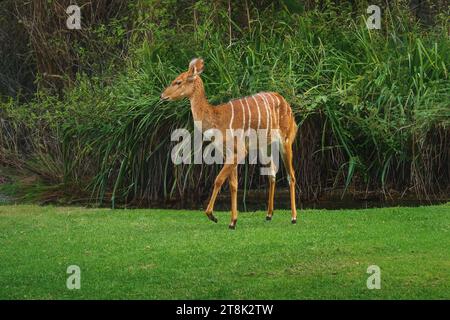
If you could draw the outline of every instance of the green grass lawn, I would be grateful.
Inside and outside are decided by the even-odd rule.
[[[450,298],[450,204],[428,207],[330,211],[324,210],[305,210],[300,212],[298,225],[291,225],[289,211],[276,211],[272,222],[264,221],[265,212],[241,213],[236,231],[228,230],[229,215],[226,211],[216,213],[220,223],[211,223],[200,211],[87,209],[81,208],[25,205],[15,206],[0,206],[0,299],[191,299],[380,299]],[[81,290],[68,290],[66,286],[68,265],[78,265],[81,269]],[[368,265],[378,265],[381,269],[381,289],[369,290],[366,285]]]

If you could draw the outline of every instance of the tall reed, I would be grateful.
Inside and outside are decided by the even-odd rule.
[[[251,17],[246,27],[232,22],[231,44],[227,11],[206,10],[197,13],[196,25],[172,22],[151,25],[152,41],[143,40],[142,33],[146,28],[141,25],[130,38],[132,43],[126,69],[105,81],[80,74],[75,87],[65,93],[64,98],[56,103],[46,95],[39,97],[30,105],[44,106],[63,117],[52,117],[52,127],[44,129],[57,146],[50,151],[35,147],[24,163],[36,162],[48,171],[59,172],[52,177],[54,183],[89,193],[92,200],[143,205],[162,200],[195,198],[209,193],[214,178],[220,167],[204,165],[173,165],[170,156],[171,147],[170,134],[176,128],[193,128],[188,101],[165,103],[159,101],[160,91],[180,72],[185,70],[190,59],[201,55],[205,61],[204,81],[210,103],[216,103],[261,91],[278,91],[290,101],[297,119],[301,126],[296,142],[294,162],[298,173],[297,180],[302,199],[317,199],[330,190],[341,189],[345,192],[380,190],[388,197],[395,192],[413,191],[417,196],[428,199],[449,192],[450,172],[449,168],[450,120],[448,64],[450,48],[447,19],[432,30],[419,26],[401,6],[392,11],[384,12],[382,30],[367,30],[364,18],[344,13],[310,11],[295,15],[285,11],[250,10]],[[264,188],[267,181],[256,174],[256,167],[247,164],[240,168],[240,185],[244,190]],[[11,151],[7,136],[3,130],[0,148]],[[27,132],[43,131],[34,124],[28,123]],[[14,124],[18,121],[11,112],[3,118]],[[281,185],[285,184],[283,170],[279,177]],[[57,157],[49,156],[49,152],[61,154]]]

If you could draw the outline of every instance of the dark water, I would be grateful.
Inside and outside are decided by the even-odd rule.
[[[403,206],[408,207],[412,207],[441,204],[450,201],[450,197],[445,197],[438,199],[419,199],[413,196],[406,197],[388,198],[382,194],[373,195],[369,196],[365,195],[358,195],[360,196],[351,195],[343,197],[335,194],[319,200],[311,201],[299,201],[297,198],[297,207],[300,209],[330,209],[328,210],[374,208]],[[245,205],[243,192],[238,193],[238,210],[250,212],[260,210],[266,210],[267,206],[267,193],[263,191],[261,192],[252,192],[246,195]],[[190,201],[174,201],[163,203],[155,204],[156,207],[161,207],[179,209],[184,209],[203,210],[207,205],[209,199],[205,196],[200,199],[193,199]],[[275,209],[290,209],[290,205],[289,190],[277,190],[274,202]],[[226,190],[218,196],[215,206],[215,210],[222,211],[226,211],[230,210],[230,199],[229,194]]]

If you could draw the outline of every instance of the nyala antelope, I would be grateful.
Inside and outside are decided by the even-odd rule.
[[[226,130],[236,130],[240,129],[247,130],[252,129],[256,131],[266,129],[269,135],[268,143],[278,138],[281,157],[289,176],[291,211],[291,222],[295,225],[297,218],[295,195],[295,174],[293,166],[293,157],[292,146],[298,129],[290,105],[280,94],[273,92],[262,92],[249,97],[232,100],[227,103],[214,106],[208,103],[205,93],[204,86],[200,75],[204,69],[204,61],[198,57],[190,62],[188,70],[177,76],[161,95],[161,100],[177,100],[186,98],[190,100],[192,114],[195,122],[201,121],[203,133],[209,129],[217,129],[221,131],[223,137],[227,137]],[[228,178],[231,195],[231,218],[230,229],[235,229],[238,215],[237,208],[237,200],[238,178],[237,167],[241,160],[238,155],[243,155],[244,159],[248,153],[248,143],[236,143],[233,151],[234,161],[227,161],[215,179],[213,191],[205,213],[210,220],[217,223],[217,219],[213,214],[214,203],[223,184]],[[266,220],[271,220],[273,215],[276,174],[275,168],[269,178],[268,210]],[[240,145],[245,149],[243,153],[235,149]],[[269,164],[273,168],[274,164]]]

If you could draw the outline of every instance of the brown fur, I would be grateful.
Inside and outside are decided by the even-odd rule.
[[[295,198],[295,174],[292,163],[293,158],[292,145],[298,129],[290,105],[278,92],[264,92],[248,97],[232,100],[227,103],[214,106],[208,103],[200,74],[203,70],[204,64],[202,59],[193,59],[190,64],[188,71],[181,73],[162,93],[161,98],[165,100],[175,100],[186,98],[190,100],[193,117],[195,121],[201,121],[203,130],[214,128],[219,129],[226,138],[226,129],[268,129],[270,138],[272,130],[279,129],[281,140],[281,156],[290,177],[291,218],[294,223],[297,216]],[[234,162],[230,164],[225,164],[215,180],[213,192],[205,213],[211,218],[217,195],[225,181],[229,180],[231,196],[231,221],[230,225],[233,229],[237,221],[237,187],[238,182],[237,171],[237,165],[240,160],[236,151]],[[274,204],[275,182],[275,177],[270,177],[269,184],[268,217],[272,217]]]

